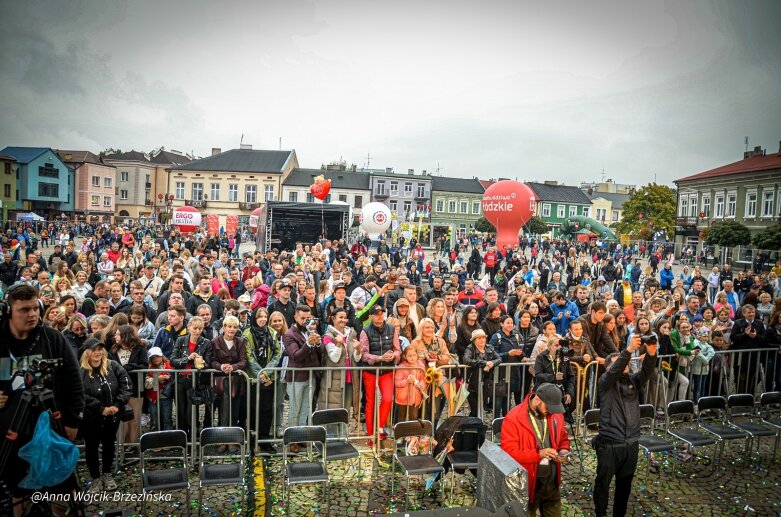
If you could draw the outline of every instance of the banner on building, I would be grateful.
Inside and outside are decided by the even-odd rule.
[[[226,232],[228,236],[234,236],[238,227],[238,215],[227,215],[226,218]]]
[[[218,234],[220,225],[219,224],[219,214],[208,214],[207,217],[207,231],[210,236],[214,236]]]

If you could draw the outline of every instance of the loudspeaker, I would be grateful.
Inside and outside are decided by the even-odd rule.
[[[524,511],[521,515],[525,515],[525,510],[528,506],[528,475],[524,468],[496,444],[487,440],[480,449],[478,457],[477,494],[477,506],[493,512],[499,511],[506,503],[518,502]]]

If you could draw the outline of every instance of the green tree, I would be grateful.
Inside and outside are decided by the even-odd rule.
[[[109,148],[102,151],[99,154],[100,158],[115,154],[122,154],[122,149]]]
[[[624,203],[622,220],[615,227],[618,232],[638,238],[646,238],[654,232],[665,231],[669,235],[674,235],[677,200],[674,191],[667,186],[651,183],[639,189]]]
[[[495,227],[485,217],[481,217],[475,224],[475,228],[477,232],[486,233],[495,233],[496,231]]]
[[[532,216],[530,220],[524,225],[524,231],[531,234],[542,234],[547,233],[548,229],[547,225],[540,216]]]
[[[770,226],[766,228],[760,233],[754,236],[753,241],[754,248],[768,250],[776,250],[781,249],[781,224],[775,224],[777,225]]]
[[[746,226],[736,221],[728,220],[723,220],[712,225],[706,238],[706,243],[710,245],[718,245],[728,247],[747,245],[751,243],[751,236],[750,232]]]

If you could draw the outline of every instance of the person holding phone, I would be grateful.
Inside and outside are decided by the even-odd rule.
[[[561,464],[567,461],[570,451],[570,445],[563,416],[565,409],[562,403],[562,390],[556,385],[549,383],[543,383],[508,413],[502,425],[501,448],[525,468],[528,474],[529,505],[527,515],[556,516],[561,515],[561,497],[559,488],[561,483]]]

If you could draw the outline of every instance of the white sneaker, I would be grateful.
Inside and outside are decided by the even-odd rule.
[[[150,424],[150,416],[147,414],[142,414],[141,419],[141,427],[148,427]]]
[[[101,478],[103,489],[107,491],[112,491],[117,489],[117,483],[113,479],[111,475],[107,473],[104,473]]]
[[[91,484],[88,490],[89,493],[100,493],[104,490],[103,489],[102,477],[100,477],[92,480]]]

